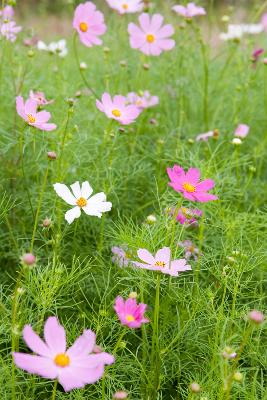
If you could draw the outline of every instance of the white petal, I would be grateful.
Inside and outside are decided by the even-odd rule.
[[[101,192],[96,194],[90,198],[90,201],[93,205],[93,203],[97,203],[96,204],[103,201],[106,201],[106,197],[105,193]]]
[[[70,191],[68,187],[64,184],[57,183],[53,185],[54,188],[59,197],[60,197],[69,204],[72,205],[76,205],[76,200],[75,198]]]
[[[82,198],[81,191],[80,185],[78,181],[75,182],[75,183],[70,186],[76,199],[79,199],[81,196]]]
[[[86,181],[82,183],[81,194],[81,196],[85,198],[86,199],[88,199],[91,195],[93,192],[93,190],[90,185],[88,181]]]
[[[96,216],[100,218],[101,218],[103,212],[105,212],[110,211],[112,207],[112,203],[110,202],[105,202],[97,200],[92,201],[93,197],[95,197],[94,195],[92,198],[88,200],[87,204],[83,209],[87,215]]]
[[[81,210],[80,207],[75,207],[65,213],[65,218],[70,225],[74,220],[74,219],[79,218],[81,214]]]

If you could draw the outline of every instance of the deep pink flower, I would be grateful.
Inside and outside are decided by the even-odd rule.
[[[165,274],[178,277],[179,273],[184,271],[191,270],[191,266],[187,265],[187,261],[184,259],[175,260],[171,261],[171,252],[169,247],[165,247],[157,251],[154,257],[148,250],[144,249],[139,249],[137,253],[139,258],[143,261],[143,263],[137,262],[133,262],[134,265],[138,267],[150,270],[159,271]]]
[[[3,22],[5,21],[9,21],[13,19],[14,15],[14,10],[12,6],[7,5],[7,6],[4,7],[3,10],[0,10],[0,17]]]
[[[163,51],[171,50],[175,45],[175,41],[168,38],[174,34],[174,29],[172,25],[168,24],[163,26],[163,16],[159,14],[155,14],[151,16],[146,13],[142,13],[139,18],[140,27],[133,23],[128,24],[128,31],[130,35],[130,44],[133,49],[138,49],[142,52],[147,55],[159,56]]]
[[[190,18],[200,15],[206,15],[206,12],[204,8],[200,7],[195,5],[195,3],[188,3],[187,6],[177,5],[173,6],[172,9],[174,11],[178,14],[186,18],[192,19]]]
[[[15,41],[17,37],[17,33],[19,33],[20,32],[22,28],[19,26],[18,27],[14,21],[10,21],[2,24],[1,27],[0,31],[2,36],[3,36],[9,41],[13,42]]]
[[[140,108],[134,105],[127,105],[127,101],[126,97],[120,95],[116,95],[112,100],[111,96],[107,93],[102,94],[102,102],[96,99],[96,106],[100,111],[105,113],[107,117],[117,120],[120,124],[127,125],[133,123],[138,116],[141,112]]]
[[[37,108],[38,104],[35,100],[31,99],[26,100],[25,105],[23,98],[19,95],[16,99],[16,106],[17,112],[29,125],[41,130],[50,131],[54,130],[57,126],[52,123],[47,123],[51,116],[50,112],[44,111],[37,112]]]
[[[142,0],[106,0],[109,6],[113,9],[119,12],[119,14],[131,13],[135,13],[143,10],[144,5]]]
[[[198,209],[190,209],[185,207],[181,207],[178,212],[178,214],[176,218],[182,225],[197,225],[197,218],[202,216],[202,211]]]
[[[199,182],[200,176],[200,171],[195,168],[190,168],[187,173],[180,166],[174,165],[174,168],[167,168],[167,172],[171,181],[169,185],[173,187],[174,190],[182,193],[183,197],[191,201],[206,202],[219,199],[218,197],[212,194],[207,193],[207,191],[213,188],[215,184],[213,180],[209,179]]]
[[[149,320],[143,316],[146,310],[147,305],[143,303],[137,304],[136,299],[130,298],[124,301],[122,297],[118,296],[115,301],[114,309],[121,323],[126,326],[130,328],[140,328],[143,323],[149,322]]]
[[[135,105],[139,108],[143,109],[155,106],[159,103],[159,99],[158,96],[152,96],[149,91],[144,91],[142,95],[138,95],[137,93],[133,92],[128,93],[127,98],[127,102],[130,104]]]
[[[248,135],[250,128],[248,125],[244,124],[239,124],[235,131],[234,135],[237,137],[241,138],[245,138]]]
[[[95,4],[89,1],[83,4],[78,5],[75,11],[73,22],[73,28],[78,32],[80,40],[85,46],[90,47],[94,45],[102,45],[102,40],[98,38],[106,32],[106,26],[104,20],[104,15],[100,11],[96,10]]]
[[[114,363],[114,357],[107,353],[91,354],[95,344],[95,333],[90,330],[85,330],[82,334],[67,351],[66,346],[66,334],[64,328],[59,323],[56,317],[49,317],[46,322],[44,328],[44,341],[34,332],[30,325],[26,325],[23,330],[23,336],[24,340],[28,346],[36,355],[15,352],[13,355],[16,366],[32,374],[36,374],[47,379],[57,379],[66,392],[76,388],[82,388],[87,384],[91,384],[96,382],[101,378],[104,373],[104,366]]]
[[[34,92],[31,90],[30,89],[29,98],[35,100],[37,102],[38,106],[44,106],[50,104],[51,104],[55,101],[53,100],[47,100],[44,93],[39,91],[35,92]]]

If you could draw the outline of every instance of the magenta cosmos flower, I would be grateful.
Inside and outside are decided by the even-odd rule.
[[[186,18],[190,19],[193,17],[201,15],[206,15],[206,12],[204,8],[194,5],[196,4],[191,2],[186,5],[188,6],[177,5],[173,6],[172,9],[174,11],[179,15],[180,15]]]
[[[248,125],[244,124],[239,124],[235,131],[234,135],[237,137],[241,138],[245,138],[248,135],[250,128]]]
[[[174,34],[174,29],[172,25],[168,24],[163,26],[163,16],[159,14],[155,14],[151,16],[146,13],[142,13],[139,18],[140,27],[133,23],[128,24],[128,31],[130,35],[130,44],[133,49],[138,49],[142,52],[147,55],[159,56],[163,51],[171,50],[175,45],[175,41],[168,38]]]
[[[98,38],[106,32],[106,27],[103,14],[100,11],[96,10],[96,6],[92,2],[88,2],[79,5],[75,10],[73,22],[73,28],[78,32],[80,40],[85,46],[90,47],[94,45],[102,45],[102,40]]]
[[[26,100],[25,105],[23,98],[19,95],[16,99],[16,109],[19,116],[25,120],[27,124],[35,128],[47,131],[51,131],[57,128],[56,124],[51,123],[47,123],[51,116],[50,112],[44,111],[37,112],[38,105],[36,101],[32,99]]]
[[[181,207],[178,212],[178,214],[176,218],[182,225],[198,225],[197,217],[198,218],[202,216],[202,211],[198,209],[192,209],[184,207]]]
[[[138,95],[137,93],[133,92],[128,93],[127,98],[127,102],[130,104],[136,105],[137,107],[142,109],[149,108],[155,106],[159,103],[159,99],[158,96],[152,96],[149,91],[145,91],[141,94],[143,95]]]
[[[122,297],[118,296],[115,301],[114,309],[122,325],[124,325],[130,328],[140,328],[143,323],[149,322],[149,320],[143,316],[146,310],[147,305],[143,303],[137,304],[136,299],[130,298],[124,301]]]
[[[167,168],[167,172],[170,179],[169,185],[172,186],[175,191],[182,193],[183,197],[191,201],[206,202],[219,199],[218,197],[212,194],[207,193],[207,191],[213,188],[215,184],[213,180],[209,179],[199,182],[200,176],[200,171],[195,168],[190,168],[186,173],[182,167],[175,165],[173,168]]]
[[[139,258],[143,261],[142,263],[138,262],[133,262],[134,265],[141,268],[157,271],[173,276],[178,276],[180,272],[191,270],[191,266],[187,264],[187,260],[183,259],[175,260],[171,261],[171,252],[169,247],[165,247],[157,251],[154,257],[148,250],[144,249],[139,249],[137,253]]]
[[[76,388],[83,388],[86,384],[90,384],[94,383],[100,379],[104,372],[104,366],[114,363],[114,356],[104,352],[97,354],[92,354],[95,343],[95,333],[90,330],[85,330],[82,334],[67,351],[66,346],[66,334],[64,328],[59,323],[56,317],[49,317],[46,322],[44,328],[44,341],[34,332],[30,325],[26,325],[23,330],[23,336],[24,340],[28,346],[36,355],[32,355],[23,353],[13,353],[14,361],[16,366],[30,373],[35,374],[48,379],[57,379],[66,392]]]
[[[127,125],[133,123],[142,111],[135,105],[127,105],[127,101],[126,97],[120,95],[116,95],[112,100],[111,96],[107,93],[102,94],[102,102],[96,99],[96,106],[101,112],[105,113],[107,117],[113,119],[117,120],[120,124]]]
[[[113,9],[119,12],[119,14],[131,13],[135,13],[143,10],[144,5],[142,0],[106,0],[109,6]]]

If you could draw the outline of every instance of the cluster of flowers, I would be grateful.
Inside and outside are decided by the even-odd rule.
[[[0,9],[0,36],[2,36],[13,43],[16,40],[17,34],[21,31],[21,27],[16,25],[16,23],[14,20],[14,11],[12,7],[8,5],[9,6],[5,6],[1,11]]]

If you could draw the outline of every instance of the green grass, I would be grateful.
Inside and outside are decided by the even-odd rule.
[[[14,44],[1,42],[1,87],[2,101],[0,124],[1,168],[0,235],[1,276],[0,399],[48,399],[52,397],[53,383],[41,378],[31,376],[16,368],[12,376],[11,344],[22,351],[29,352],[20,334],[24,325],[31,324],[40,334],[47,316],[57,315],[67,332],[69,345],[86,327],[97,332],[97,343],[112,354],[123,330],[113,310],[116,295],[128,296],[131,291],[138,292],[138,300],[148,304],[148,316],[152,322],[141,329],[127,331],[116,351],[116,363],[108,369],[104,380],[66,395],[58,385],[56,399],[110,399],[116,390],[127,390],[130,400],[227,399],[265,399],[264,371],[266,357],[262,327],[251,329],[247,317],[248,310],[265,308],[266,223],[267,66],[260,62],[255,69],[251,68],[250,56],[256,45],[265,44],[266,34],[252,38],[246,38],[240,43],[226,43],[215,50],[206,35],[202,40],[197,21],[179,30],[179,19],[171,14],[166,4],[156,8],[177,27],[175,36],[176,48],[155,58],[148,58],[129,47],[127,23],[137,19],[136,15],[120,17],[110,12],[105,19],[109,27],[104,41],[109,53],[101,47],[89,49],[78,44],[79,59],[89,64],[84,76],[100,97],[105,90],[113,95],[148,89],[160,98],[160,105],[143,112],[136,122],[120,133],[118,125],[96,109],[94,97],[87,92],[76,65],[71,37],[68,42],[69,55],[63,60],[34,49],[35,57],[28,57],[28,48],[22,46],[23,33]],[[187,169],[191,166],[201,169],[202,178],[212,178],[216,183],[215,192],[219,197],[218,201],[199,205],[205,214],[198,229],[186,229],[178,224],[174,226],[164,209],[181,204],[182,197],[168,186],[167,168],[175,163]],[[191,239],[204,253],[198,262],[191,261],[192,271],[183,273],[177,278],[169,278],[149,271],[118,267],[111,262],[111,246],[126,244],[135,258],[137,249],[144,246],[152,252],[171,243],[173,257],[183,257],[183,250],[177,247],[177,241]],[[70,226],[63,218],[68,206],[57,197],[52,185],[58,181],[70,185],[76,181],[88,180],[96,192],[104,190],[114,207],[101,220],[84,214]],[[47,97],[55,99],[55,103],[47,107],[58,127],[57,131],[44,133],[24,126],[15,109],[15,96],[21,93],[26,99],[30,89],[44,91]],[[22,273],[19,283],[20,255],[32,249],[37,258],[37,266]],[[250,133],[241,146],[235,147],[231,142],[237,123],[250,124]],[[197,134],[219,128],[219,138],[205,143],[190,142]],[[243,374],[243,382],[232,382],[230,398],[225,391],[223,382],[237,369]],[[224,360],[221,353],[227,345],[241,352],[237,362]],[[157,287],[160,293],[158,330],[155,326],[155,299]],[[201,394],[192,394],[188,386],[195,381],[203,388]],[[150,213],[157,217],[156,224],[148,225],[144,222]],[[47,160],[47,152],[53,150],[59,155],[56,161]],[[46,216],[52,219],[52,226],[48,229],[41,226]],[[66,99],[75,97],[77,90],[83,93],[71,106]],[[25,291],[14,298],[15,283]],[[39,202],[40,206],[35,235],[33,227]],[[40,195],[47,168],[47,180],[41,200]],[[150,70],[143,70],[143,63],[150,63]],[[153,332],[157,350],[152,349]],[[119,65],[122,60],[127,62],[126,68]],[[151,117],[158,121],[155,125],[150,124]],[[17,299],[17,310],[14,321],[14,307]],[[23,165],[20,145],[23,141]],[[214,19],[220,19],[215,10]],[[243,350],[244,335],[247,339]]]

